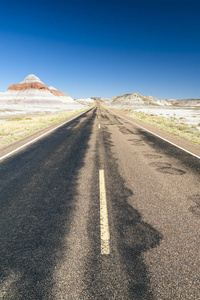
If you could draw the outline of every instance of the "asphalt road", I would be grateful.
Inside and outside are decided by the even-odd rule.
[[[200,217],[200,159],[189,154],[114,114],[99,105],[78,118],[64,125],[32,144],[1,161],[0,170],[0,299],[139,299],[200,299],[200,237],[199,233]]]

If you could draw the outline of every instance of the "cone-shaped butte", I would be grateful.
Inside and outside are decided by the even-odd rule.
[[[21,90],[36,89],[41,90],[39,89],[48,90],[48,87],[36,76],[32,74],[31,74],[27,76],[22,82],[18,84],[14,84],[8,87],[8,90]]]
[[[0,94],[0,101],[1,105],[9,106],[9,110],[12,105],[17,105],[17,111],[21,110],[20,107],[24,109],[25,105],[27,110],[32,110],[37,107],[39,111],[58,110],[75,110],[83,108],[83,106],[75,101],[71,97],[64,93],[57,90],[53,87],[49,88],[35,75],[31,74],[32,75],[28,75],[21,83],[11,85],[6,92]]]

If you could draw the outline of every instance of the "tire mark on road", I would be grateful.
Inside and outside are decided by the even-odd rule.
[[[200,194],[196,194],[191,196],[187,199],[194,201],[193,202],[197,205],[193,206],[192,205],[189,209],[189,211],[193,213],[196,217],[200,217]]]

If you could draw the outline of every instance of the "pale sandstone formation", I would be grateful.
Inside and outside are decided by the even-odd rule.
[[[53,95],[59,97],[62,101],[72,103],[70,102],[74,102],[74,99],[68,95],[60,91],[59,91],[55,88],[51,86],[48,88]]]
[[[21,83],[29,83],[38,82],[44,84],[39,78],[40,77],[38,77],[33,74],[31,74],[27,76]]]
[[[86,106],[90,106],[93,105],[95,100],[91,98],[79,98],[81,99],[76,99],[77,102],[81,104]]]
[[[149,106],[154,105],[152,106],[157,106],[172,105],[168,101],[160,99],[157,99],[151,96],[145,96],[141,95],[138,93],[133,93],[131,94],[127,94],[111,98],[108,102],[109,105],[114,106],[124,106],[129,107],[134,106]]]
[[[178,107],[199,107],[200,105],[200,99],[187,99],[183,100],[165,99],[158,99],[154,97],[150,96],[145,96],[141,95],[138,93],[133,93],[131,94],[127,94],[119,96],[114,97],[107,101],[106,102],[108,105],[118,107],[134,107],[153,106],[157,106],[161,107],[165,106],[169,107],[173,106]]]
[[[52,109],[56,110],[75,110],[83,108],[83,106],[75,101],[73,98],[64,93],[59,91],[52,87],[48,88],[36,75],[31,74],[24,79],[21,83],[11,85],[6,92],[0,94],[0,101],[1,107],[6,107],[8,110],[13,109],[13,105],[21,110],[21,108],[29,110],[33,109],[34,111],[37,106],[39,111],[52,111]]]
[[[49,89],[53,95],[57,96],[61,96],[70,97],[68,95],[60,91],[59,91],[55,88],[51,86],[47,89]]]

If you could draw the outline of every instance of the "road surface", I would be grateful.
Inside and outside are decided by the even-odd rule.
[[[0,299],[155,299],[200,299],[200,229],[200,159],[188,153],[108,110],[98,105],[76,119],[58,128],[42,138],[2,160],[0,166]]]

